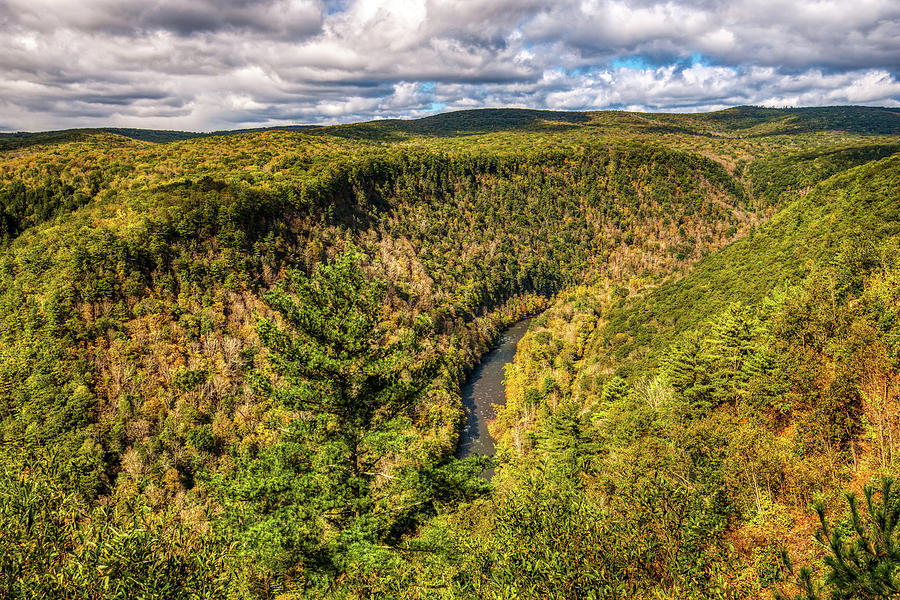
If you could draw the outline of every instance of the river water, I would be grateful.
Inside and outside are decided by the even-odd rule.
[[[487,429],[487,422],[496,417],[492,404],[503,405],[506,400],[504,380],[504,366],[513,361],[518,343],[526,332],[531,319],[525,319],[508,328],[502,333],[498,345],[485,355],[478,366],[472,372],[462,389],[462,401],[467,413],[467,421],[461,435],[456,458],[463,458],[473,454],[492,456],[495,452],[494,443]],[[485,473],[489,478],[491,473]]]

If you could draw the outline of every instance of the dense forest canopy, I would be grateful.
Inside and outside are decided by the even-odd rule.
[[[305,597],[511,598],[886,597],[897,591],[896,495],[884,481],[896,474],[900,440],[896,278],[900,277],[900,112],[876,108],[768,109],[742,107],[709,114],[574,113],[495,109],[449,113],[418,120],[207,134],[110,129],[0,135],[0,578],[10,597],[249,598]],[[538,313],[507,372],[507,401],[492,426],[497,457],[452,458],[463,419],[459,384],[505,326]],[[498,474],[489,482],[478,476],[490,462]]]

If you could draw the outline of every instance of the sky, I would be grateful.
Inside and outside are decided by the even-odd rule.
[[[452,110],[486,107],[519,107],[566,110],[706,111],[747,104],[775,107],[837,105],[900,106],[900,0],[462,0],[0,0],[0,131],[29,131],[81,127],[111,126],[206,131],[270,125],[343,123],[385,118],[415,118]]]

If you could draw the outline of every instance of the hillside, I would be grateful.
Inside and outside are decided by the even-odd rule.
[[[789,203],[768,222],[751,231],[747,237],[710,256],[688,272],[635,299],[624,300],[611,310],[598,343],[611,346],[606,350],[596,349],[597,358],[609,351],[618,357],[607,364],[626,362],[633,352],[650,352],[650,361],[657,359],[674,337],[723,311],[732,303],[755,304],[777,289],[786,289],[800,281],[814,269],[833,263],[846,245],[863,243],[875,247],[898,233],[898,208],[893,187],[896,183],[897,156],[881,160],[872,160],[861,169],[849,169],[812,186],[794,185],[803,195]],[[879,149],[879,153],[861,155],[863,161],[900,149],[892,145]],[[797,162],[790,163],[793,174],[800,173],[804,157],[797,157]],[[624,333],[632,337],[627,342]]]
[[[895,155],[838,172],[799,194],[767,223],[663,283],[632,294],[618,285],[574,289],[532,323],[508,375],[508,400],[493,427],[504,448],[501,486],[508,505],[528,496],[546,512],[566,516],[538,531],[549,547],[558,547],[552,530],[563,526],[568,540],[596,539],[618,534],[623,554],[601,560],[582,545],[549,568],[549,579],[589,589],[598,582],[627,595],[658,588],[656,572],[701,595],[708,580],[740,597],[758,597],[789,588],[790,562],[817,564],[825,547],[813,543],[809,507],[816,498],[826,499],[829,518],[847,524],[841,494],[894,475],[895,387],[898,376],[894,281],[900,271],[897,184],[900,179],[900,157]],[[482,531],[480,545],[496,548],[505,536],[525,535],[526,517],[516,511],[511,532]],[[564,569],[573,563],[597,565],[573,579]],[[631,552],[643,557],[646,571],[632,571]],[[640,521],[648,513],[668,524],[669,530]],[[502,503],[492,523],[512,509]],[[658,513],[660,498],[668,498],[669,507]],[[504,561],[527,560],[513,551]],[[497,577],[489,585],[516,585]],[[547,577],[530,581],[549,586]]]
[[[737,568],[756,593],[783,577],[769,547],[782,532],[801,532],[802,505],[818,491],[857,483],[875,455],[857,416],[841,402],[863,402],[824,375],[851,364],[832,344],[889,303],[891,268],[874,269],[876,254],[893,266],[890,242],[897,234],[900,113],[878,108],[770,109],[740,108],[703,115],[587,113],[494,109],[448,113],[411,121],[386,121],[305,129],[282,128],[215,135],[111,129],[0,137],[0,506],[0,562],[9,587],[54,596],[110,597],[112,580],[144,593],[180,597],[372,597],[548,597],[549,590],[606,589],[597,597],[711,594],[710,581],[735,586]],[[545,309],[524,341],[510,378],[510,402],[494,427],[503,449],[494,486],[478,478],[484,462],[452,458],[462,416],[458,385],[504,326]],[[752,322],[751,340],[770,363],[725,372],[714,328],[728,310]],[[717,374],[698,399],[678,384],[670,359],[690,337],[703,347],[697,369]],[[754,431],[746,419],[765,425],[757,463],[770,443],[784,449],[783,463],[745,472],[735,449]],[[764,476],[781,525],[755,537],[745,527],[763,511],[758,487],[752,504],[741,476]],[[791,321],[817,300],[828,268],[841,277],[828,324]],[[834,399],[826,423],[850,419],[838,438],[807,436],[793,451],[791,434],[813,424],[819,397]],[[784,380],[795,334],[819,340],[804,366],[815,384]],[[592,554],[608,535],[621,539],[621,554]],[[744,402],[780,385],[792,390],[757,401],[749,417]],[[660,393],[650,414],[638,397]],[[514,549],[518,539],[534,539],[526,556]],[[792,556],[818,559],[797,542]],[[152,564],[153,581],[139,574]]]

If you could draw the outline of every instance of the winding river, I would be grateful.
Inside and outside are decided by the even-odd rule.
[[[487,422],[496,417],[492,404],[505,404],[504,366],[513,361],[518,343],[527,330],[531,319],[525,319],[504,330],[497,346],[485,355],[469,377],[462,390],[462,400],[467,413],[467,421],[461,435],[456,457],[461,458],[474,454],[485,455],[493,455],[495,451],[494,443],[487,429]],[[485,476],[490,477],[493,473],[487,472]]]

